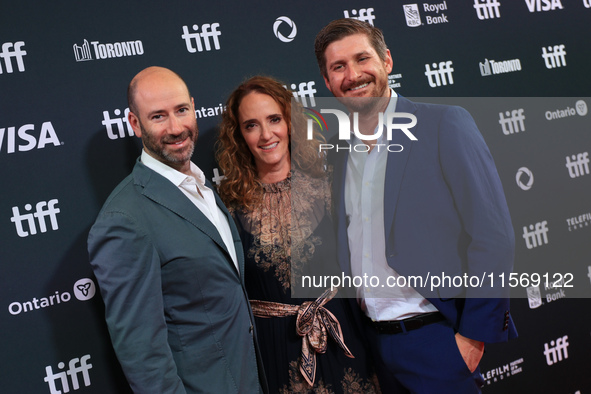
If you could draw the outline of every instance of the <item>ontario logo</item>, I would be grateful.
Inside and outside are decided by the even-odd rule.
[[[338,124],[338,141],[344,141],[344,144],[333,144],[325,143],[319,144],[319,152],[331,150],[342,151],[368,152],[375,148],[379,151],[384,150],[391,152],[403,152],[404,146],[399,143],[391,143],[395,131],[400,131],[411,141],[418,140],[410,130],[417,125],[417,119],[415,115],[408,113],[391,111],[387,111],[387,105],[382,105],[378,102],[372,100],[358,101],[351,100],[341,101],[349,110],[336,109],[340,105],[321,105],[325,102],[321,97],[317,103],[318,111],[310,108],[304,108],[304,113],[307,118],[307,140],[313,140],[315,128],[325,135],[329,130],[328,123],[323,115],[330,114],[334,115]],[[373,133],[368,132],[367,127],[373,127]],[[381,112],[378,108],[385,108]],[[327,99],[329,104],[331,99]]]

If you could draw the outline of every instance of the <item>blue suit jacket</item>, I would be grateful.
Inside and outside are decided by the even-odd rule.
[[[244,263],[241,243],[233,220],[217,195],[215,200],[229,220],[240,269],[239,275],[216,228],[175,185],[137,160],[132,173],[110,194],[89,234],[88,245],[90,260],[106,306],[106,319],[115,351],[132,390],[139,393],[258,392],[260,388],[256,353],[252,314],[244,287]]]
[[[417,125],[410,130],[418,140],[412,141],[399,131],[394,131],[391,143],[404,146],[403,152],[389,153],[386,172],[384,200],[386,258],[389,265],[402,276],[420,275],[425,279],[434,275],[462,276],[466,274],[490,281],[490,273],[496,281],[499,274],[505,273],[505,282],[513,267],[514,249],[514,234],[502,186],[491,155],[475,123],[467,111],[459,107],[414,103],[399,96],[395,112],[413,113],[417,118]],[[508,288],[502,289],[497,280],[491,288],[465,288],[419,287],[414,288],[430,301],[463,336],[485,342],[501,342],[517,335],[509,311]],[[333,193],[335,201],[339,246],[338,255],[341,266],[346,273],[350,272],[349,251],[344,196],[344,181],[348,154],[338,152],[332,160],[334,167]]]

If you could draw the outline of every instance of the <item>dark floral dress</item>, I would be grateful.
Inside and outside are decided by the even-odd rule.
[[[327,178],[314,178],[294,170],[288,178],[275,184],[264,184],[263,202],[253,211],[245,212],[234,208],[233,214],[241,235],[245,253],[245,279],[247,291],[253,305],[259,301],[272,302],[273,308],[281,310],[281,317],[256,317],[256,329],[266,375],[271,393],[379,393],[379,388],[371,364],[353,317],[348,300],[337,298],[330,299],[324,306],[335,318],[339,322],[344,348],[330,334],[326,334],[325,353],[315,353],[313,387],[302,371],[302,342],[307,340],[296,332],[296,316],[294,310],[307,301],[313,301],[327,289],[307,287],[308,292],[298,293],[302,288],[302,276],[323,275],[336,272],[335,239],[330,212],[330,185]],[[322,331],[316,323],[312,330]]]

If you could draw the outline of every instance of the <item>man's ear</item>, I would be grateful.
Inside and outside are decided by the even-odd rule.
[[[138,138],[141,138],[142,134],[141,132],[140,121],[138,117],[132,112],[129,112],[128,117],[128,121],[132,128],[135,134]]]
[[[329,81],[326,76],[323,75],[323,78],[326,86],[328,90],[332,92],[330,86]]]
[[[388,74],[392,72],[393,66],[393,60],[391,56],[391,53],[389,49],[388,48],[386,52],[385,65],[386,69]]]

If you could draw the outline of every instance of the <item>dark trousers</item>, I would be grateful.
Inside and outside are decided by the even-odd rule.
[[[383,393],[450,394],[458,394],[479,393],[484,381],[477,367],[475,372],[470,372],[461,355],[456,343],[454,329],[445,321],[430,324],[415,330],[397,334],[379,334],[368,320],[367,325],[368,337],[372,351],[374,351],[378,377]]]

